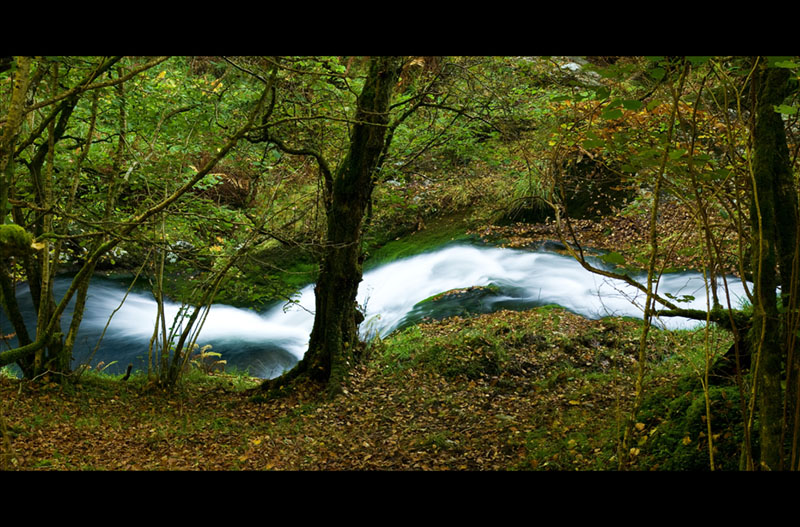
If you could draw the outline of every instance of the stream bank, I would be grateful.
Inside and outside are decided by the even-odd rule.
[[[8,441],[2,450],[6,470],[371,470],[394,471],[457,470],[619,470],[619,432],[633,400],[640,321],[629,319],[589,320],[552,306],[523,311],[509,311],[419,324],[370,345],[366,361],[353,368],[344,394],[331,401],[315,385],[301,386],[277,399],[249,398],[246,391],[254,381],[226,374],[202,375],[194,371],[176,392],[170,394],[148,387],[146,376],[136,373],[124,384],[115,377],[91,372],[78,386],[37,383],[0,377],[0,397]],[[702,331],[654,332],[648,354],[648,393],[659,392],[660,407],[695,408],[702,398],[688,398],[697,365],[702,364],[705,339]],[[631,470],[655,470],[675,458],[687,467],[702,468],[707,442],[699,425],[684,429],[670,425],[668,411],[657,412],[658,405],[650,404],[647,417],[634,430],[634,448],[624,454],[624,468]],[[714,432],[723,435],[716,443],[726,453],[735,440],[717,420]],[[726,333],[712,330],[713,349],[724,349]],[[732,456],[717,461],[728,468],[738,460]]]

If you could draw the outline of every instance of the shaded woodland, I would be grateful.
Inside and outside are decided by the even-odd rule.
[[[24,386],[79,386],[94,366],[72,360],[92,276],[128,272],[145,282],[160,307],[141,377],[145,386],[172,394],[184,385],[201,345],[196,334],[213,302],[258,308],[275,301],[289,301],[300,286],[315,282],[316,304],[308,351],[296,367],[239,394],[248,401],[276,401],[312,391],[321,405],[338,404],[373,373],[374,358],[415,337],[413,328],[388,341],[364,341],[358,330],[365,316],[355,297],[366,266],[380,258],[391,261],[390,248],[458,217],[455,231],[476,233],[505,246],[547,239],[593,273],[626,282],[645,294],[642,322],[614,341],[626,321],[587,322],[581,331],[569,315],[570,349],[625,349],[630,361],[629,391],[609,465],[580,468],[632,468],[655,407],[651,396],[669,382],[652,380],[663,332],[653,326],[658,319],[681,316],[704,322],[694,389],[702,408],[703,457],[712,471],[721,465],[718,455],[740,470],[796,470],[800,465],[800,356],[797,352],[800,275],[798,57],[445,57],[441,56],[373,57],[0,57],[0,302],[3,314],[0,366],[13,367]],[[552,335],[517,334],[519,320],[513,328],[452,347],[443,340],[430,360],[466,383],[480,379],[464,349],[479,350],[497,388],[499,348],[525,346],[546,360]],[[710,299],[706,309],[690,309],[658,291],[659,276],[676,268],[700,270],[706,277]],[[723,434],[714,430],[717,396],[736,403]],[[19,285],[28,286],[37,321],[27,322],[15,300]],[[729,275],[747,280],[747,302],[737,304],[726,291]],[[187,306],[181,326],[166,318],[163,304],[173,298]],[[514,383],[527,386],[533,362],[514,368]],[[430,439],[438,450],[455,449],[455,436]],[[58,276],[72,277],[65,295],[57,295],[52,285]],[[457,332],[474,322],[456,319],[440,323]],[[505,469],[491,463],[460,464],[448,468]],[[442,328],[425,326],[427,351]],[[710,343],[720,333],[728,340],[721,350]],[[604,267],[589,256],[603,248]],[[716,440],[736,445],[723,455]],[[549,321],[537,330],[559,332]],[[3,417],[5,444],[11,438]],[[548,384],[556,395],[561,381]]]

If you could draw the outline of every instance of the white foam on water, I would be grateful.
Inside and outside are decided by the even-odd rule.
[[[365,320],[361,326],[362,336],[378,333],[383,337],[396,329],[419,302],[446,291],[494,284],[514,295],[514,302],[536,304],[553,303],[589,318],[598,318],[611,315],[641,317],[645,295],[633,286],[589,272],[571,257],[555,253],[458,245],[454,245],[427,253],[395,261],[364,273],[357,300],[365,310]],[[299,360],[305,353],[312,327],[315,302],[313,284],[298,292],[293,303],[276,306],[263,313],[217,304],[212,306],[196,342],[202,345],[207,340],[273,344],[289,352]],[[131,293],[110,323],[107,334],[148,341],[152,334],[157,314],[156,303],[150,295]],[[91,285],[82,327],[99,333],[124,296],[124,290],[119,286],[100,281]],[[689,295],[694,298],[680,306],[706,310],[706,290],[702,274],[695,272],[668,274],[659,281],[658,294],[679,297]],[[674,317],[665,317],[656,324],[669,329],[696,327],[700,322]],[[741,281],[731,278],[728,283],[735,308],[745,295]],[[168,301],[165,306],[166,325],[170,327],[181,306]],[[493,301],[501,301],[513,297],[499,296]],[[637,280],[644,282],[645,276],[638,276]]]
[[[442,292],[474,286],[496,285],[512,287],[523,294],[515,299],[537,303],[553,303],[589,318],[612,316],[642,317],[645,293],[621,280],[611,279],[587,270],[571,257],[549,252],[537,252],[498,248],[482,248],[470,246],[452,246],[433,252],[396,261],[365,274],[358,298],[360,304],[366,304],[366,325],[372,325],[373,330],[384,335],[394,330],[408,312],[421,301]],[[705,283],[701,274],[696,271],[666,275],[659,281],[658,292],[662,295],[668,293],[678,298],[688,295],[694,296],[693,300],[680,303],[680,307],[706,309]],[[697,326],[697,321],[676,317],[665,317],[657,322],[661,327],[673,329]],[[746,297],[740,280],[730,278],[728,286],[735,303]],[[641,283],[645,283],[646,276],[634,277]]]
[[[305,353],[309,332],[305,327],[309,314],[297,316],[290,312],[281,316],[260,314],[252,310],[213,303],[197,338],[198,343],[211,340],[231,340],[255,343],[268,341],[289,351],[299,359]],[[151,295],[130,292],[121,307],[112,317],[106,333],[138,339],[149,339],[156,324],[157,304]],[[111,314],[120,304],[125,292],[107,283],[93,285],[90,289],[82,327],[96,331],[102,330]],[[175,319],[183,307],[179,304],[166,301],[164,305],[164,317],[167,327],[182,327],[180,320]],[[193,308],[184,306],[182,314],[188,316]]]

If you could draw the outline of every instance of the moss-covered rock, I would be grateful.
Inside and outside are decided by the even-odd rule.
[[[566,209],[567,215],[573,219],[598,219],[613,213],[616,208],[621,208],[635,196],[634,187],[627,182],[623,171],[611,160],[590,158],[576,152],[566,157],[561,163],[557,188],[550,190],[537,187],[528,190],[526,195],[519,197],[494,219],[494,224],[507,225],[515,223],[541,223],[555,219],[555,211],[549,203],[553,201],[560,202]]]

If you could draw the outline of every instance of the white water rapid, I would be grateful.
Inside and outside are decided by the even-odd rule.
[[[551,252],[454,245],[380,266],[364,274],[357,301],[366,314],[361,333],[366,337],[376,333],[385,336],[404,324],[412,323],[426,316],[437,317],[452,315],[454,307],[423,301],[439,293],[478,286],[492,286],[476,298],[469,299],[471,312],[486,312],[502,308],[520,309],[545,304],[556,304],[591,319],[610,315],[641,317],[644,294],[630,285],[588,272],[570,257]],[[197,341],[201,345],[210,344],[230,365],[249,370],[251,374],[267,378],[276,376],[303,357],[313,323],[314,298],[313,284],[301,289],[291,304],[276,306],[262,313],[223,305],[213,305]],[[132,293],[111,320],[101,347],[93,361],[118,361],[122,371],[129,361],[143,365],[155,322],[156,304],[150,295]],[[118,284],[93,280],[75,353],[77,359],[88,356],[113,311],[117,308],[125,292]],[[680,306],[706,310],[706,290],[702,275],[695,271],[664,275],[658,286],[658,294],[680,298],[686,295],[694,298]],[[685,328],[697,325],[695,321],[667,317],[655,323],[666,328]],[[745,297],[740,280],[729,279],[728,284],[734,307]],[[180,306],[167,304],[167,322],[171,323]],[[8,322],[3,319],[1,329],[6,331]],[[20,303],[28,295],[19,294]]]
[[[587,271],[571,257],[551,252],[536,252],[498,248],[483,248],[472,246],[452,246],[437,251],[393,262],[366,274],[359,290],[358,302],[366,307],[366,320],[362,327],[385,335],[394,330],[418,302],[441,292],[469,287],[494,285],[499,287],[499,295],[483,300],[484,304],[525,306],[556,304],[588,318],[600,318],[609,315],[639,317],[643,315],[644,293],[624,282],[607,278]],[[658,294],[670,294],[677,298],[695,297],[679,304],[682,308],[706,309],[706,290],[702,274],[695,272],[683,272],[663,276],[659,283]],[[666,317],[656,322],[660,327],[675,329],[697,326],[698,322],[682,318]],[[728,283],[735,307],[746,296],[740,280],[731,278]],[[641,283],[646,282],[646,275],[635,277]],[[594,262],[594,266],[609,268],[598,262]]]

